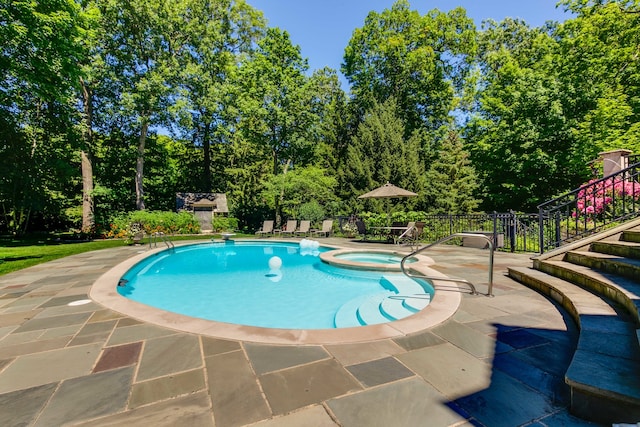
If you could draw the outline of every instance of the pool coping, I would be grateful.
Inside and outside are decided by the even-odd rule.
[[[350,259],[340,258],[340,255],[348,253],[364,253],[385,254],[397,256],[402,258],[409,254],[395,250],[375,249],[336,248],[335,250],[320,253],[319,256],[322,261],[328,264],[342,268],[363,269],[387,272],[401,272],[400,266],[395,264],[381,264],[349,260]],[[434,262],[432,258],[422,255],[415,255],[411,257],[431,265]],[[413,267],[416,262],[411,262],[409,266]]]
[[[380,340],[405,336],[436,326],[453,316],[461,303],[462,295],[456,291],[436,291],[431,303],[423,310],[406,318],[388,323],[348,328],[326,329],[286,329],[268,328],[240,325],[196,318],[163,310],[127,299],[117,292],[117,284],[124,274],[137,263],[144,259],[170,249],[164,248],[156,248],[132,257],[110,269],[95,281],[89,292],[90,298],[104,307],[141,321],[179,331],[217,338],[269,344],[296,345],[343,344]],[[446,278],[447,276],[431,268],[433,261],[427,257],[423,257],[410,265],[411,269],[428,276]],[[441,283],[434,279],[433,284],[435,288],[440,284],[451,288],[452,282],[446,281]],[[176,243],[176,247],[198,244],[193,242]],[[348,249],[332,245],[322,245],[335,249]],[[261,240],[243,239],[243,242],[257,242]],[[291,243],[291,241],[270,240],[273,242],[282,242]],[[211,242],[200,242],[205,245]]]

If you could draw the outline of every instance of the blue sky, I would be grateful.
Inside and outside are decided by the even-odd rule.
[[[392,6],[395,0],[246,0],[251,6],[263,12],[270,27],[278,27],[288,32],[293,43],[301,47],[302,56],[308,58],[310,69],[313,70],[328,66],[339,72],[345,48],[350,40],[353,30],[363,26],[365,18],[372,9],[379,12]],[[463,7],[479,28],[483,20],[491,18],[499,22],[506,17],[522,18],[532,27],[540,26],[549,20],[562,21],[568,18],[561,8],[556,8],[557,0],[414,0],[410,2],[412,8],[423,14],[433,9],[447,11],[459,6]]]

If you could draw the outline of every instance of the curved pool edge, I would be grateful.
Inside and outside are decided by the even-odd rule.
[[[195,318],[151,307],[128,299],[117,292],[117,283],[128,270],[145,258],[167,250],[165,247],[150,250],[132,257],[110,269],[96,280],[89,291],[89,297],[100,305],[129,317],[148,323],[182,332],[191,333],[216,338],[268,344],[301,345],[345,344],[396,338],[426,330],[439,324],[450,318],[458,309],[462,296],[460,292],[437,291],[428,307],[421,311],[404,319],[382,324],[348,328],[326,329],[284,329],[266,328],[240,325]],[[418,261],[411,264],[411,269],[435,277],[447,277],[429,267],[425,261]],[[194,242],[186,242],[175,246],[190,245]],[[343,249],[336,246],[329,246],[338,249]],[[435,280],[433,284],[437,285],[439,281]],[[452,282],[445,282],[450,287]]]
[[[344,258],[340,258],[340,255],[354,252],[361,253],[382,254],[396,256],[401,258],[408,254],[394,250],[376,249],[362,249],[338,248],[333,250],[321,253],[319,256],[322,261],[330,265],[343,268],[358,269],[362,269],[387,272],[401,272],[400,264],[383,264],[368,262],[355,261]],[[412,257],[427,265],[433,264],[433,260],[429,257],[422,255],[415,255]],[[408,266],[413,266],[416,262],[411,262]]]

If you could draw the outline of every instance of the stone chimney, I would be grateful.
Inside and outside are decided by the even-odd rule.
[[[600,159],[603,163],[603,176],[607,176],[617,172],[628,167],[628,156],[633,152],[625,149],[620,149],[604,152],[599,153]]]

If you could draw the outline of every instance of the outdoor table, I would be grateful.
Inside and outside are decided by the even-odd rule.
[[[369,227],[369,229],[374,231],[378,231],[381,236],[384,235],[388,238],[386,239],[391,239],[395,242],[393,231],[397,231],[402,232],[406,231],[409,228],[406,226],[383,226],[381,227]],[[398,236],[401,234],[403,233],[399,233]],[[382,233],[385,232],[387,233]]]

